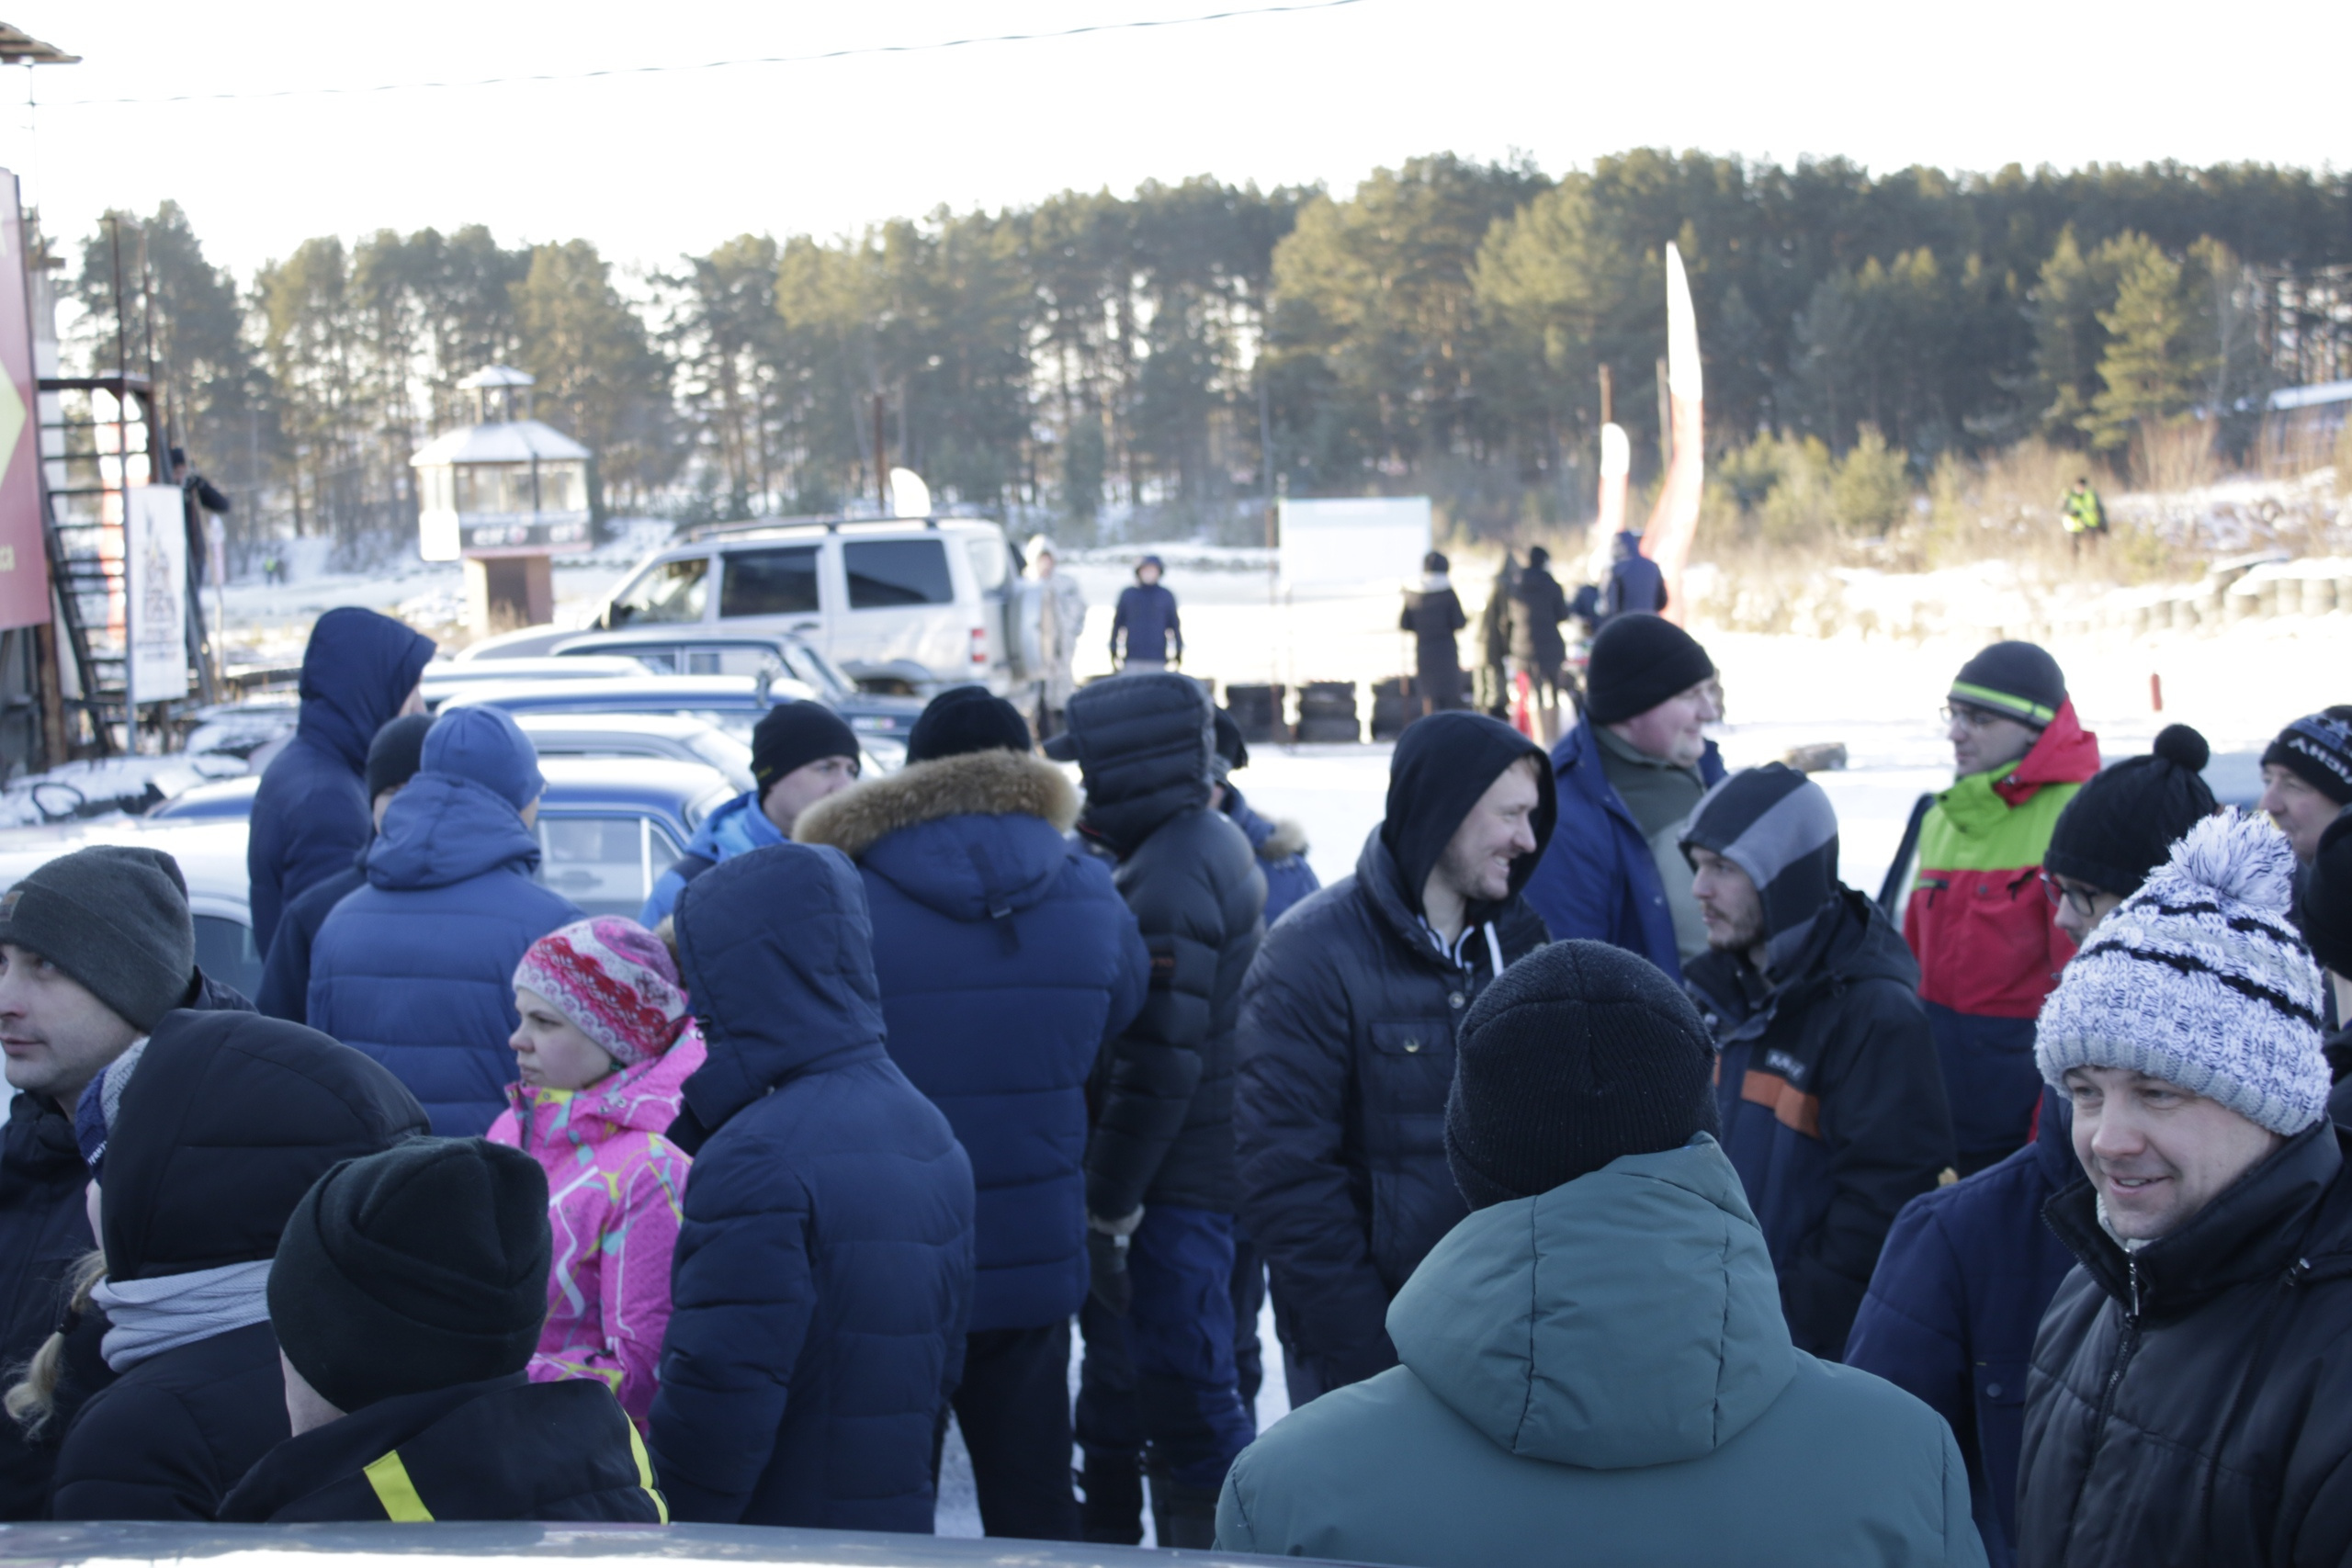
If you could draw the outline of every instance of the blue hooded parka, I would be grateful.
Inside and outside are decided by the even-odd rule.
[[[250,908],[256,950],[266,954],[285,905],[307,887],[349,868],[369,840],[373,818],[365,784],[366,755],[379,728],[397,715],[433,654],[435,644],[395,620],[358,607],[331,609],[317,621],[306,649],[300,685],[300,707],[296,735],[270,762],[254,798],[247,851]]]
[[[533,941],[582,916],[573,903],[534,881],[541,848],[518,813],[541,789],[534,751],[512,718],[494,707],[452,709],[437,719],[424,740],[422,769],[394,799],[367,859],[367,885],[340,901],[321,927],[313,947],[306,1011],[309,1024],[380,1061],[425,1105],[436,1136],[479,1136],[505,1105],[503,1086],[514,1078],[514,1059],[508,1043],[519,1021],[513,1003],[514,971]]]
[[[669,1135],[695,1157],[672,1274],[673,1302],[649,1435],[661,1485],[678,1521],[930,1533],[933,1516],[933,1445],[947,1393],[957,1381],[973,1281],[974,1196],[971,1166],[945,1119],[888,1058],[864,888],[854,866],[837,851],[785,843],[730,858],[686,885],[676,908],[681,975],[702,1026],[708,1059],[684,1086],[684,1108]]]
[[[798,840],[839,849],[857,862],[865,886],[890,1057],[945,1115],[971,1160],[977,1190],[977,1289],[968,1327],[974,1332],[1045,1326],[1075,1314],[1089,1288],[1082,1163],[1088,1127],[1085,1085],[1105,1042],[1124,1031],[1142,1008],[1151,964],[1135,918],[1114,886],[1109,868],[1063,837],[1078,817],[1077,793],[1057,768],[1036,758],[997,749],[917,762],[818,803],[795,826]]]
[[[748,790],[709,813],[689,841],[684,855],[657,879],[640,913],[639,922],[650,931],[673,911],[680,892],[693,877],[714,864],[749,851],[787,841],[786,837],[765,815],[759,806],[763,789]]]

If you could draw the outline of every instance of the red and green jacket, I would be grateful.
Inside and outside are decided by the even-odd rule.
[[[1921,968],[1920,994],[1925,1000],[1974,1016],[2033,1018],[2075,946],[2057,927],[2039,879],[2041,861],[2059,813],[2100,766],[2096,736],[2081,728],[2069,700],[2022,759],[2008,768],[1964,776],[1940,795],[1921,827],[1917,872],[1905,915],[1905,936]]]

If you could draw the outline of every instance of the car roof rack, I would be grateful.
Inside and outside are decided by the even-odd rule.
[[[936,514],[919,517],[867,517],[818,516],[753,519],[693,525],[681,533],[683,542],[701,542],[714,538],[783,536],[820,530],[830,534],[851,528],[904,527],[916,523],[932,531],[939,530],[941,520]]]

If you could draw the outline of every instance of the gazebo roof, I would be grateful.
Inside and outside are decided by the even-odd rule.
[[[413,467],[483,463],[516,463],[533,460],[584,460],[592,455],[584,446],[537,420],[478,424],[445,433],[419,450],[411,459]]]

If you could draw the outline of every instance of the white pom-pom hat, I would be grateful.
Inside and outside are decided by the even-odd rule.
[[[2105,918],[2064,971],[2039,1015],[2036,1061],[2046,1081],[2060,1086],[2068,1068],[2096,1066],[2135,1070],[2210,1099],[2282,1135],[2291,1136],[2324,1118],[2331,1078],[2321,1042],[2322,976],[2290,919],[2295,861],[2287,840],[2267,817],[2230,811],[2199,821],[2142,887]]]

